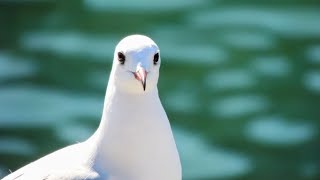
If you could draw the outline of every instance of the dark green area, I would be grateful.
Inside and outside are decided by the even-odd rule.
[[[294,1],[235,1],[208,2],[204,5],[186,8],[181,7],[175,10],[153,11],[98,11],[90,10],[80,1],[71,0],[67,1],[0,1],[0,52],[9,52],[24,57],[39,67],[36,74],[31,76],[8,79],[0,79],[0,89],[9,86],[28,84],[74,94],[98,97],[104,98],[105,88],[94,86],[85,80],[94,72],[105,72],[106,79],[111,67],[111,57],[106,57],[105,61],[91,60],[96,57],[59,54],[48,50],[33,51],[21,45],[21,37],[30,32],[75,32],[96,37],[109,37],[114,45],[123,37],[129,34],[139,33],[157,37],[156,41],[161,48],[166,45],[168,39],[175,44],[202,44],[222,47],[227,53],[227,62],[217,65],[208,63],[208,65],[185,62],[178,56],[174,58],[162,51],[163,58],[159,88],[161,98],[173,125],[180,127],[200,136],[211,146],[218,144],[228,150],[247,155],[251,160],[251,170],[246,174],[232,177],[232,179],[320,179],[320,145],[319,141],[320,111],[320,90],[309,90],[304,84],[304,75],[310,71],[320,71],[320,63],[311,63],[306,54],[309,47],[320,46],[320,32],[316,35],[292,36],[286,36],[276,30],[256,26],[242,25],[209,26],[205,27],[191,24],[187,18],[198,12],[222,10],[231,7],[250,7],[254,9],[268,8],[283,11],[289,8],[307,8],[320,10],[318,1],[311,0],[305,1],[298,0]],[[290,121],[309,124],[314,127],[314,134],[312,138],[304,142],[292,145],[284,145],[257,143],[247,138],[245,131],[246,125],[258,116],[279,115],[286,118]],[[277,77],[262,75],[255,75],[256,82],[254,86],[242,89],[232,88],[219,91],[203,85],[208,74],[229,69],[239,69],[252,71],[251,63],[257,57],[280,56],[288,60],[290,66],[288,75]],[[18,128],[12,127],[0,127],[0,137],[20,137],[28,140],[41,149],[35,156],[26,156],[0,152],[0,164],[13,170],[33,160],[70,143],[58,138],[53,127],[35,127]],[[260,111],[228,118],[219,116],[211,111],[215,101],[229,96],[243,94],[263,95],[269,102],[269,106]],[[243,48],[231,45],[222,38],[225,34],[238,31],[252,33],[259,32],[268,34],[274,39],[271,48]],[[183,112],[168,108],[169,100],[165,98],[180,85],[185,85],[185,94],[196,94],[199,104],[196,112]],[[176,27],[183,31],[176,37],[160,37],[155,32],[160,26],[164,30]],[[97,125],[97,117],[87,116],[78,118],[78,122],[94,129]],[[305,174],[301,169],[306,164],[312,164],[311,170],[307,169]],[[318,14],[319,21],[315,24],[315,28],[320,26],[320,18]],[[114,49],[106,49],[111,55]]]

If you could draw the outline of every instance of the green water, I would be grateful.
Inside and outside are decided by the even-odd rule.
[[[276,1],[254,1],[250,0],[234,1],[185,0],[123,1],[110,0],[56,1],[13,1],[5,0],[0,2],[0,177],[48,153],[65,146],[85,139],[93,133],[99,123],[114,47],[120,39],[127,35],[138,33],[148,35],[157,42],[161,50],[162,60],[159,88],[161,98],[173,127],[182,160],[185,179],[320,179],[320,144],[319,140],[320,110],[320,4],[314,0]]]

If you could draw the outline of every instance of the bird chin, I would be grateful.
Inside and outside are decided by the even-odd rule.
[[[150,87],[147,82],[145,89],[145,91],[141,82],[137,80],[136,80],[133,82],[122,84],[119,86],[121,90],[127,93],[132,94],[140,94],[142,95],[147,93],[151,91],[153,91],[151,90],[155,88]]]

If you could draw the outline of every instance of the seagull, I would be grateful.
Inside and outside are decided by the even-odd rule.
[[[101,121],[99,126],[93,135],[83,142],[68,146],[43,157],[21,168],[5,177],[3,180],[182,180],[182,172],[180,159],[169,121],[159,98],[157,84],[159,76],[159,70],[161,62],[159,46],[150,38],[143,35],[131,35],[122,39],[115,48],[113,62],[106,91]]]

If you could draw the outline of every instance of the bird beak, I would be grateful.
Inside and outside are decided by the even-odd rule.
[[[147,72],[143,67],[139,66],[137,68],[137,71],[135,72],[134,73],[135,78],[140,81],[141,81],[143,88],[144,92],[146,88],[146,84]]]

